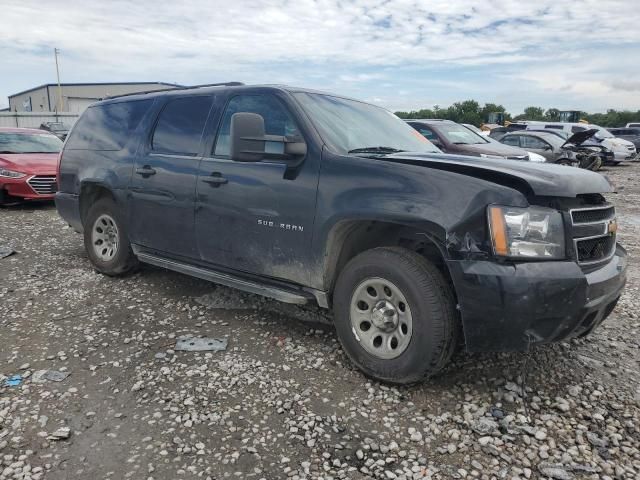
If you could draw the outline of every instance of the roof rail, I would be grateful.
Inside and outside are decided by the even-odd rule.
[[[110,95],[102,99],[111,99],[135,95],[141,95],[153,93],[169,91],[178,90],[185,90],[201,88],[205,87],[224,86],[241,86],[246,85],[242,82],[233,81],[231,82],[227,82],[197,85],[189,86],[175,85],[174,87],[144,91],[134,92],[124,94],[116,95]]]

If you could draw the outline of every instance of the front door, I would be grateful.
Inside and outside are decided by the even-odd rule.
[[[293,170],[285,160],[266,160],[255,162],[235,162],[229,158],[230,121],[233,114],[239,112],[257,113],[264,117],[266,135],[302,136],[291,112],[283,101],[270,93],[236,95],[229,101],[221,121],[213,152],[202,159],[197,186],[196,211],[196,236],[201,259],[206,262],[250,273],[290,280],[303,284],[308,282],[309,272],[304,267],[310,249],[315,208],[319,165],[319,153],[309,151],[302,164]],[[266,151],[281,154],[282,144],[267,142]]]
[[[130,187],[130,235],[133,243],[161,253],[190,258],[198,258],[195,242],[194,219],[194,202],[198,167],[201,159],[200,152],[204,127],[212,106],[212,96],[191,96],[187,97],[170,97],[159,114],[152,132],[136,159]]]
[[[541,155],[550,161],[554,161],[554,153],[552,148],[550,144],[540,138],[528,135],[522,135],[520,138],[521,148],[528,151]]]

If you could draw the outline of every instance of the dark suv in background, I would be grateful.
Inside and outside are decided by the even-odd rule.
[[[349,98],[297,88],[278,86],[220,86],[124,96],[99,102],[88,108],[72,129],[61,156],[56,204],[60,215],[83,235],[88,257],[98,271],[108,275],[126,274],[143,262],[292,303],[314,303],[333,310],[336,332],[347,354],[367,375],[393,383],[415,382],[440,370],[448,361],[462,333],[468,350],[526,350],[532,345],[588,334],[610,314],[623,290],[626,273],[626,251],[616,243],[615,210],[604,196],[613,189],[602,175],[561,166],[440,154],[429,141],[387,110]]]
[[[429,120],[410,120],[406,122],[445,153],[494,158],[504,158],[514,160],[529,160],[528,151],[494,142],[464,126],[449,120]]]

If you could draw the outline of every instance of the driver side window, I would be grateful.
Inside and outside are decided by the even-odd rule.
[[[232,115],[239,112],[246,112],[259,114],[264,118],[265,126],[265,134],[293,137],[301,135],[293,119],[285,107],[273,94],[258,94],[256,95],[239,95],[232,98],[227,105],[218,134],[214,150],[214,156],[228,157],[230,153],[230,127]],[[267,153],[284,153],[284,144],[280,142],[266,142],[265,149]]]
[[[535,137],[528,136],[522,138],[522,147],[524,148],[535,149],[541,150],[545,148],[547,144],[543,141]]]
[[[500,142],[506,145],[517,147],[519,147],[519,136],[513,135],[509,136],[507,136]]]

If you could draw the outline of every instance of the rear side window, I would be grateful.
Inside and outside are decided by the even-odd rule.
[[[546,125],[545,128],[550,129],[564,130],[563,129],[563,127],[558,125]]]
[[[149,99],[93,106],[87,109],[74,127],[64,149],[77,150],[94,150],[98,151],[122,149],[152,104],[153,100]]]
[[[587,130],[587,128],[586,127],[572,126],[571,131],[573,132],[571,133],[576,133],[581,132]]]
[[[212,103],[213,97],[197,96],[173,99],[167,103],[160,114],[152,138],[152,151],[159,153],[193,156],[198,154],[203,131]]]

